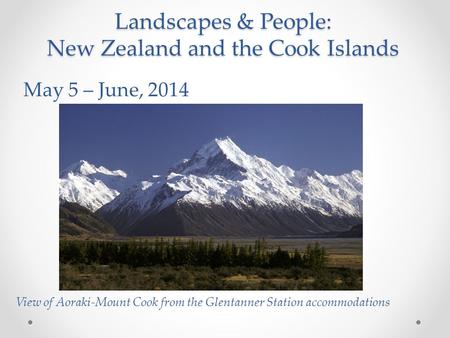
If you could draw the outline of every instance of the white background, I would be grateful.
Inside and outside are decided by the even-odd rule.
[[[2,1],[0,11],[1,50],[0,125],[0,335],[4,337],[374,337],[444,337],[448,334],[449,300],[449,190],[449,55],[448,3],[441,1],[225,1],[219,3],[210,1]],[[144,102],[183,103],[362,103],[364,107],[364,291],[360,292],[102,292],[58,292],[58,105],[44,99],[23,98],[23,81],[42,81],[51,85],[66,85],[70,80],[92,86],[98,81],[110,81],[116,84],[136,84],[163,81],[189,81],[190,98],[160,99]],[[330,32],[305,32],[305,37],[321,40],[351,38],[358,42],[379,43],[386,37],[401,47],[397,58],[276,58],[269,56],[254,58],[52,58],[47,57],[47,39],[64,39],[78,43],[97,43],[104,38],[115,38],[132,42],[139,38],[152,42],[171,41],[179,37],[185,42],[212,42],[223,37],[227,41],[243,38],[263,44],[279,36],[296,41],[292,32],[208,32],[200,41],[193,32],[115,32],[114,13],[120,11],[129,16],[153,17],[162,11],[171,16],[238,17],[242,11],[254,16],[265,10],[281,16],[302,16],[311,11],[332,19]],[[270,295],[303,298],[340,298],[371,297],[392,299],[389,308],[293,309],[179,309],[159,312],[142,309],[64,309],[51,311],[17,308],[16,296],[43,298],[61,295],[77,297],[84,295],[155,296],[219,295],[256,298]],[[95,99],[87,95],[65,103],[94,103]],[[107,102],[136,102],[118,99]]]

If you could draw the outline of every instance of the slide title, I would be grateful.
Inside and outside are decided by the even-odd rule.
[[[120,38],[109,37],[90,43],[60,39],[47,39],[47,57],[75,57],[86,58],[94,56],[123,58],[124,57],[222,57],[230,56],[237,57],[258,57],[266,55],[277,57],[379,57],[396,57],[399,53],[399,46],[386,38],[371,43],[354,41],[349,38],[339,39],[329,38],[323,33],[332,30],[331,18],[320,16],[313,12],[299,16],[281,17],[269,12],[264,12],[254,16],[243,13],[236,17],[173,17],[163,12],[151,17],[130,17],[120,12],[114,14],[114,28],[116,32],[138,32],[144,36],[129,38],[120,33]],[[228,40],[226,32],[235,30],[242,33],[247,30],[249,41],[244,37]],[[181,37],[174,36],[168,32],[192,34],[198,39],[193,43],[192,35],[187,44]],[[208,35],[220,36],[213,43]],[[255,43],[255,37],[260,38],[260,42]],[[168,33],[162,39],[161,33]],[[254,31],[262,33],[255,36]],[[315,37],[310,37],[313,33],[317,33]]]

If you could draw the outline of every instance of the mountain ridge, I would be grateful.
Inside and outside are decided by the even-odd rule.
[[[117,234],[113,227],[100,217],[88,209],[76,203],[64,201],[61,201],[59,209],[59,225],[60,227],[59,232],[60,236],[86,236],[90,237],[95,236],[113,236]]]
[[[72,164],[60,172],[59,185],[59,198],[68,202],[76,203],[94,212],[107,203],[111,201],[129,186],[131,181],[126,172],[119,170],[112,171],[102,166],[97,167],[85,160],[81,160]]]
[[[97,212],[115,226],[118,232],[126,235],[141,234],[166,234],[170,225],[163,229],[159,224],[170,224],[174,230],[173,235],[183,234],[224,235],[266,235],[293,235],[319,233],[330,231],[345,231],[362,221],[362,171],[356,170],[340,175],[323,175],[314,170],[308,169],[295,170],[285,165],[277,167],[268,160],[243,152],[231,139],[227,137],[213,140],[202,146],[188,159],[184,159],[169,169],[166,176],[154,176],[147,181],[140,182],[128,188],[109,202],[100,207]],[[241,222],[242,230],[229,222]]]

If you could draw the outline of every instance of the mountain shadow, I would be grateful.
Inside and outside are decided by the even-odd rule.
[[[88,209],[75,203],[63,201],[60,201],[59,214],[60,236],[79,236],[83,235],[90,236],[102,236],[107,235],[112,236],[117,234],[114,228],[110,225],[105,220]]]

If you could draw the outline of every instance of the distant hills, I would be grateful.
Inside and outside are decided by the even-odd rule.
[[[118,235],[115,229],[105,221],[88,209],[75,203],[65,201],[61,201],[59,212],[60,236],[99,236],[101,237],[111,235],[109,236]]]

